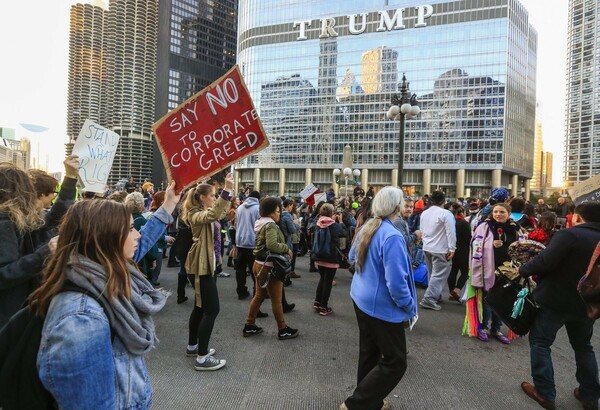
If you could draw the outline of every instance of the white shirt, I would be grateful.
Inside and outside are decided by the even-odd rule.
[[[449,211],[438,206],[432,206],[421,214],[420,221],[420,225],[422,236],[423,246],[423,250],[432,253],[436,253],[445,254],[449,252],[454,252],[456,248],[456,223],[453,214]]]

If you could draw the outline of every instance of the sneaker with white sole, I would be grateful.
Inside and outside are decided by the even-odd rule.
[[[246,324],[244,327],[243,332],[243,337],[247,337],[259,334],[263,332],[263,328],[260,327],[255,325]]]
[[[195,349],[191,350],[186,347],[186,356],[191,357],[197,356],[197,346]],[[210,348],[206,356],[212,356],[216,351],[214,348]]]
[[[298,329],[294,329],[288,326],[284,328],[279,330],[278,332],[278,336],[279,340],[283,340],[290,339],[297,337],[299,333]]]
[[[213,356],[205,356],[205,359],[203,363],[199,363],[198,360],[195,361],[194,366],[195,370],[200,371],[210,371],[217,370],[225,366],[227,360],[221,360],[217,359]]]
[[[437,311],[441,310],[441,306],[440,306],[436,303],[431,302],[424,300],[423,300],[418,304],[422,307],[426,309],[429,309]]]
[[[216,275],[218,277],[229,277],[232,275],[230,274],[225,272],[221,272]]]

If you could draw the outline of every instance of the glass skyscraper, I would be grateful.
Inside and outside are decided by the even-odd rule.
[[[226,73],[236,62],[237,0],[160,0],[159,7],[158,63],[157,88],[156,119],[162,118],[168,111],[173,109]],[[153,181],[158,184],[165,182],[166,176],[159,152],[155,144]]]
[[[600,71],[598,63],[600,56],[600,3],[596,0],[569,0],[569,17],[567,73],[566,134],[565,142],[564,181],[567,186],[575,185],[599,174],[600,170]]]
[[[528,13],[517,0],[432,0],[426,4],[417,1],[283,0],[240,0],[238,32],[238,62],[272,145],[238,166],[238,183],[255,185],[264,195],[296,195],[306,183],[313,182],[324,191],[333,184],[332,170],[341,166],[344,146],[351,145],[353,153],[353,168],[361,169],[363,185],[381,186],[395,183],[398,159],[399,123],[385,116],[404,72],[410,83],[410,92],[416,94],[422,112],[406,122],[403,184],[410,193],[423,194],[439,188],[451,196],[488,196],[491,186],[512,186],[514,193],[527,189],[533,170],[537,33],[528,22]]]

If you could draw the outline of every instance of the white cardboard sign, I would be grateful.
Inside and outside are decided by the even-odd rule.
[[[79,183],[83,191],[99,193],[105,192],[105,188],[116,152],[120,136],[114,132],[93,122],[87,118],[73,147],[73,154],[78,155],[80,163],[79,168]]]

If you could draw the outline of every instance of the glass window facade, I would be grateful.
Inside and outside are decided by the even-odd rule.
[[[156,119],[161,118],[169,111],[175,108],[225,74],[236,63],[237,33],[237,0],[173,0],[159,2],[159,45]],[[158,147],[155,147],[154,156],[153,181],[166,187],[166,175]]]
[[[600,61],[600,27],[599,4],[597,0],[570,0],[569,9],[569,19],[567,75],[566,132],[564,170],[564,180],[567,185],[572,186],[584,181],[600,173],[600,92],[600,70],[598,69]]]
[[[352,146],[355,168],[390,170],[397,167],[399,122],[386,119],[385,115],[404,72],[410,83],[410,92],[416,94],[422,113],[406,122],[405,147],[405,169],[469,170],[498,169],[528,177],[532,175],[535,107],[535,82],[537,35],[529,24],[526,10],[515,0],[466,0],[458,2],[429,1],[433,13],[424,19],[425,27],[417,27],[419,1],[395,1],[241,0],[238,30],[238,61],[272,146],[243,162],[242,167],[332,169],[341,165],[344,145]],[[402,7],[404,28],[388,30],[382,22],[381,11],[391,17]],[[337,36],[322,28],[321,19],[329,19]],[[299,40],[301,21],[310,21],[304,25],[306,40]],[[452,177],[440,177],[440,183],[453,184]],[[354,25],[350,24],[349,15],[354,15]],[[405,172],[404,179],[413,177]]]

